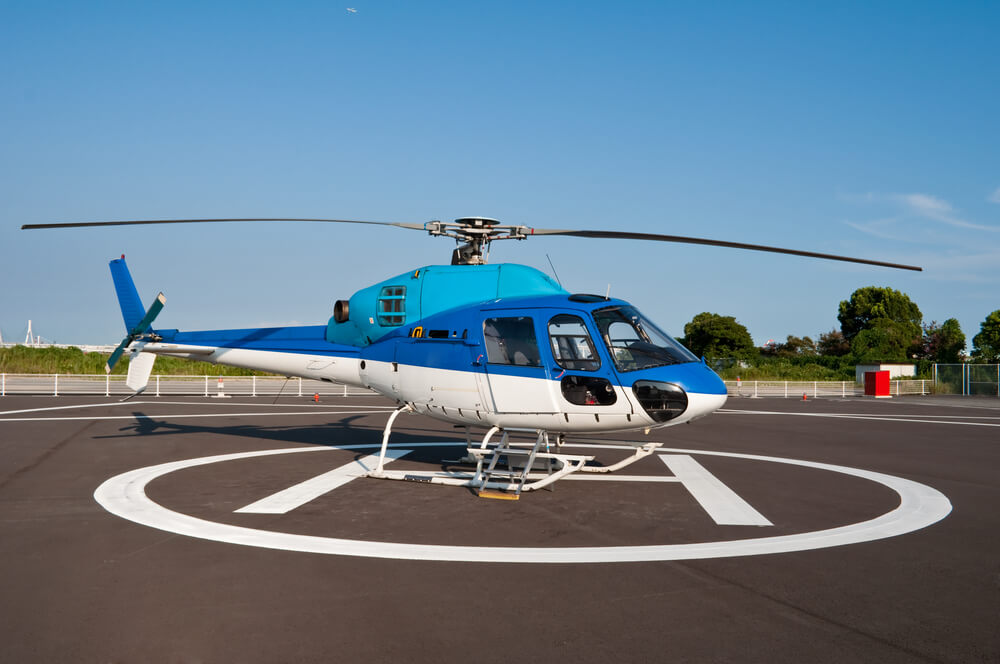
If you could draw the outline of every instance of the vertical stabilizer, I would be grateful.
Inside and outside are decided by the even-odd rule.
[[[141,321],[146,311],[142,304],[131,276],[126,264],[124,253],[121,258],[112,260],[109,264],[111,271],[117,296],[121,309],[127,333],[131,332]]]

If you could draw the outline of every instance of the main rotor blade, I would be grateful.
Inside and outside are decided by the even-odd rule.
[[[615,231],[584,230],[530,229],[528,235],[559,235],[592,238],[611,239],[629,239],[693,244],[724,247],[795,255],[816,258],[849,262],[916,271],[922,271],[922,267],[829,254],[768,246],[681,236]]]
[[[178,219],[156,220],[131,220],[84,222],[71,222],[36,224],[26,224],[21,226],[22,230],[87,227],[162,224],[203,223],[242,222],[305,222],[346,223],[390,226],[418,230],[425,230],[424,224],[406,223],[332,219],[296,218],[221,218],[219,219]]]

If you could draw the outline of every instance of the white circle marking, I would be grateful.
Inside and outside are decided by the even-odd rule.
[[[843,466],[768,456],[660,447],[658,453],[677,453],[773,462],[830,471],[873,481],[892,489],[901,497],[899,507],[870,520],[825,530],[781,536],[683,544],[589,547],[493,547],[434,545],[356,540],[266,531],[209,521],[173,511],[151,500],[145,493],[145,486],[152,480],[182,469],[240,459],[335,449],[340,450],[371,449],[373,445],[285,448],[211,456],[155,465],[123,473],[104,482],[94,493],[96,501],[113,514],[143,525],[187,536],[235,544],[290,551],[381,558],[465,562],[550,563],[593,563],[679,560],[745,556],[800,551],[852,544],[897,536],[929,526],[948,515],[953,507],[947,497],[931,487],[895,476]],[[409,443],[405,447],[447,446],[454,443]]]

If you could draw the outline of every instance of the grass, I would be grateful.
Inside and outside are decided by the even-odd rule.
[[[63,348],[31,348],[21,345],[10,348],[0,348],[0,373],[39,374],[103,375],[109,354],[94,352],[85,353],[77,347]],[[168,357],[158,357],[154,369],[156,375],[260,376],[275,375],[265,372]],[[112,372],[116,375],[128,373],[128,356],[123,356]]]

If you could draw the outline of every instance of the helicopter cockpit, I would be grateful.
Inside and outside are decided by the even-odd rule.
[[[696,356],[642,315],[637,309],[629,305],[617,305],[594,310],[592,314],[609,353],[619,371],[626,372],[663,366],[699,361]]]

